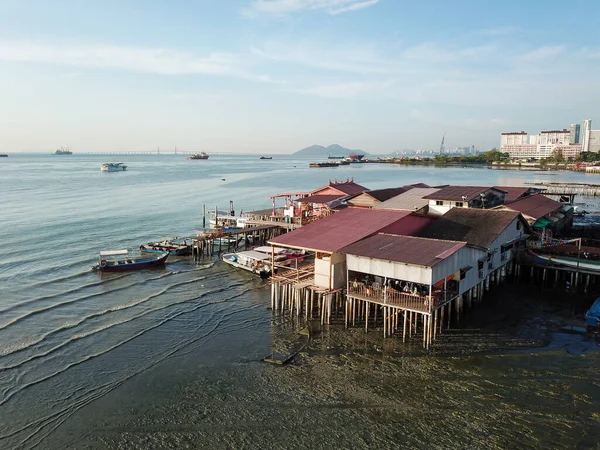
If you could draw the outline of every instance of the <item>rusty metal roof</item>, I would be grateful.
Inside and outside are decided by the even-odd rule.
[[[324,195],[318,194],[316,195],[312,195],[298,200],[298,202],[305,203],[313,203],[324,204],[347,196],[345,195],[334,194],[330,195]]]
[[[397,210],[408,210],[413,211],[421,209],[429,204],[429,200],[426,199],[427,196],[440,190],[436,188],[422,188],[416,187],[374,206],[374,208],[380,209]]]
[[[519,211],[493,210],[466,208],[453,208],[434,222],[417,233],[418,236],[428,238],[465,241],[471,245],[487,248],[519,215]],[[523,222],[523,226],[527,225]]]
[[[460,201],[470,201],[477,197],[481,194],[493,189],[497,191],[504,192],[502,189],[494,188],[487,186],[448,186],[440,189],[435,193],[425,196],[424,199],[437,200]]]
[[[507,207],[514,210],[519,211],[525,215],[538,219],[547,215],[560,208],[562,204],[541,194],[534,194],[519,200],[506,204]]]
[[[516,200],[524,196],[532,190],[534,190],[530,187],[504,186],[494,186],[495,189],[499,189],[506,192],[505,203],[511,202]]]
[[[465,246],[466,242],[431,239],[409,236],[380,233],[349,245],[339,251],[346,254],[367,257],[375,259],[398,262],[426,267],[431,267],[450,256],[461,248]]]
[[[332,215],[270,240],[269,244],[315,251],[332,252],[373,234],[409,215],[409,211],[383,211],[360,208],[349,207]]]

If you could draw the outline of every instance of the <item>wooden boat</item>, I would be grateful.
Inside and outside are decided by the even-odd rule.
[[[588,271],[596,272],[600,273],[600,261],[588,259],[587,260],[582,253],[581,258],[552,255],[541,255],[536,253],[531,250],[527,250],[530,254],[538,258],[539,262],[546,263],[550,263],[573,268],[576,268]]]
[[[171,255],[178,256],[185,256],[190,254],[191,246],[186,239],[180,240],[182,238],[174,237],[172,238],[168,238],[164,240],[156,242],[151,242],[140,245],[140,249],[142,252],[153,253],[162,253],[167,252]]]
[[[588,331],[599,332],[600,330],[600,297],[595,300],[595,301],[590,308],[586,313],[585,317],[586,325]]]
[[[331,167],[338,167],[340,164],[337,162],[320,162],[314,163],[316,162],[311,162],[309,165],[310,168],[314,168]]]
[[[204,152],[200,152],[200,153],[193,154],[187,157],[186,159],[191,160],[205,160],[209,158],[209,155]]]
[[[101,251],[99,255],[99,262],[91,269],[103,272],[114,272],[136,270],[150,268],[164,265],[170,253],[165,252],[160,254],[146,257],[129,257],[129,253],[128,250],[117,250],[115,251]]]
[[[271,275],[270,255],[252,250],[224,254],[222,258],[224,262],[235,267],[248,271],[263,277],[267,277]]]

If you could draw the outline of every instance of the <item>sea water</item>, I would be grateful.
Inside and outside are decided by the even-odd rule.
[[[574,341],[535,330],[557,318],[538,309],[539,291],[522,294],[524,303],[505,307],[501,293],[491,302],[493,314],[484,314],[439,337],[432,353],[423,353],[418,342],[401,343],[397,338],[382,340],[379,332],[331,326],[318,332],[294,365],[277,369],[259,361],[274,351],[288,352],[300,341],[291,319],[274,316],[268,309],[270,292],[268,282],[209,258],[199,261],[171,256],[165,268],[103,275],[90,270],[100,250],[137,249],[142,243],[171,235],[192,236],[202,227],[203,210],[228,209],[232,200],[236,212],[272,208],[271,194],[311,191],[332,181],[352,180],[372,190],[409,184],[516,185],[546,181],[595,182],[596,176],[570,172],[537,172],[467,167],[439,168],[428,166],[407,167],[387,164],[355,164],[333,168],[308,168],[309,159],[283,155],[260,161],[259,156],[212,156],[207,160],[187,160],[181,155],[12,155],[0,162],[0,448],[55,448],[64,446],[98,448],[287,448],[428,446],[505,448],[520,439],[523,447],[595,445],[600,430],[597,344],[577,336]],[[101,162],[127,163],[126,172],[100,172]],[[504,350],[545,348],[549,351],[528,356]]]

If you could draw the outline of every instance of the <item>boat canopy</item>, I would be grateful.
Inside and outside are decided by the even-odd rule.
[[[238,252],[237,255],[243,256],[250,259],[253,259],[261,261],[270,259],[270,255],[256,251],[252,250],[248,250],[250,251],[246,251]]]
[[[286,251],[286,249],[281,247],[262,246],[258,246],[253,249],[254,250],[262,253],[266,253],[271,254],[272,252],[272,247],[273,249],[275,254],[281,253]]]
[[[128,250],[124,249],[126,250],[103,251],[101,251],[100,254],[101,257],[106,256],[107,256],[128,255]]]

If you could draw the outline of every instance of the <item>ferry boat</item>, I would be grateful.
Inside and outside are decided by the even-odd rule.
[[[72,155],[72,150],[71,152],[69,148],[60,147],[62,148],[56,150],[54,154],[57,155]]]
[[[100,272],[116,272],[143,269],[164,265],[169,255],[168,252],[146,257],[129,257],[129,252],[126,250],[101,251],[99,254],[99,262],[91,268]]]
[[[113,172],[124,171],[127,169],[127,165],[123,163],[117,162],[119,163],[103,163],[101,166],[101,171],[108,172]]]
[[[200,152],[200,153],[193,154],[187,157],[186,159],[191,160],[205,160],[209,158],[209,155],[204,152]]]
[[[271,256],[267,254],[252,250],[233,253],[227,253],[223,255],[222,260],[226,263],[233,266],[253,273],[265,278],[271,275],[271,267],[269,263],[271,258]]]

